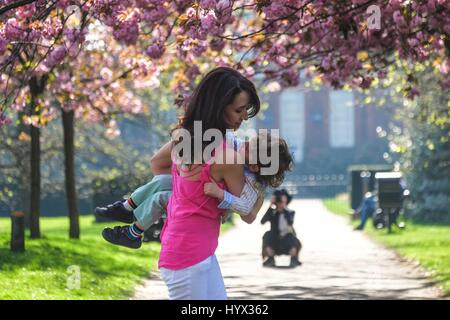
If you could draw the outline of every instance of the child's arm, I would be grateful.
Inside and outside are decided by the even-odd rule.
[[[249,215],[255,205],[258,198],[257,194],[249,184],[245,183],[242,191],[239,197],[237,197],[226,191],[221,189],[214,181],[204,184],[204,191],[206,195],[214,197],[222,201],[217,208],[224,209],[230,209],[233,211],[237,212],[241,215]]]
[[[261,220],[261,224],[265,224],[268,220],[269,221],[273,213],[274,209],[273,210],[270,206],[268,209]]]
[[[260,209],[261,208],[264,201],[264,196],[259,196],[250,214],[243,216],[245,215],[241,215],[241,219],[247,223],[250,224],[255,220]]]

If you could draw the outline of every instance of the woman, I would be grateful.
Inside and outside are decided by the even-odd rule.
[[[167,217],[161,235],[161,249],[159,263],[161,274],[168,287],[169,299],[227,299],[226,292],[219,265],[215,256],[219,236],[221,216],[224,211],[218,208],[218,200],[206,195],[203,190],[204,184],[212,180],[235,196],[239,196],[244,184],[244,169],[242,164],[226,163],[225,158],[237,156],[234,148],[223,145],[210,161],[203,160],[201,164],[193,164],[193,160],[206,148],[205,142],[195,154],[194,143],[191,144],[192,155],[189,160],[178,164],[172,161],[171,152],[173,147],[182,141],[176,140],[166,143],[152,159],[152,169],[155,174],[172,173],[172,191],[167,210]],[[260,107],[260,102],[253,83],[231,68],[217,68],[206,75],[195,90],[185,112],[176,129],[184,129],[188,131],[193,143],[194,139],[194,121],[202,121],[202,134],[209,129],[218,129],[225,138],[226,129],[238,129],[243,121],[257,114]]]

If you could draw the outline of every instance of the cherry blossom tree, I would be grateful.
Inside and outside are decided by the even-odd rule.
[[[256,0],[252,1],[226,0],[50,0],[0,0],[0,115],[0,125],[10,124],[18,120],[30,125],[32,152],[31,166],[32,212],[38,212],[39,176],[39,128],[55,116],[53,100],[44,98],[50,92],[59,103],[69,124],[76,118],[104,118],[124,106],[122,111],[129,112],[130,104],[119,102],[130,98],[129,85],[121,81],[131,81],[142,73],[154,84],[162,72],[174,69],[174,90],[179,93],[180,103],[189,97],[190,88],[202,73],[216,65],[232,65],[246,75],[270,84],[271,88],[294,86],[300,82],[300,71],[336,88],[348,85],[365,89],[370,87],[378,79],[383,79],[397,59],[414,63],[423,63],[439,59],[439,63],[430,66],[440,70],[438,81],[444,90],[449,90],[450,40],[450,0],[345,0],[341,1],[309,0]],[[412,99],[420,93],[414,74],[410,73],[405,79],[404,94]],[[105,41],[98,35],[104,31],[115,41]],[[114,122],[109,121],[108,132],[115,134]],[[92,50],[92,46],[99,46],[100,50]]]
[[[231,64],[243,70],[247,75],[262,74],[264,79],[277,81],[282,86],[296,85],[299,80],[299,70],[306,68],[319,75],[324,82],[339,87],[347,83],[364,88],[369,87],[375,77],[383,77],[386,67],[393,63],[393,55],[398,54],[400,58],[422,62],[429,59],[431,53],[438,52],[448,60],[450,43],[450,0],[413,1],[391,0],[349,0],[336,2],[303,0],[242,1],[212,0],[189,1],[139,0],[107,1],[101,0],[67,1],[2,1],[0,11],[3,25],[0,34],[0,53],[3,57],[0,70],[9,75],[17,71],[14,66],[28,47],[38,51],[44,48],[47,52],[37,61],[51,67],[69,57],[73,42],[83,43],[84,39],[68,26],[65,19],[57,19],[64,13],[69,19],[71,10],[77,6],[90,22],[98,22],[109,28],[116,40],[127,46],[132,46],[152,60],[162,59],[170,64],[171,57],[177,57],[189,65],[194,65],[199,57],[222,57],[221,61],[213,62]],[[33,64],[21,70],[30,77],[37,64]],[[69,42],[61,45],[58,41],[63,35]],[[8,121],[3,113],[3,122]]]

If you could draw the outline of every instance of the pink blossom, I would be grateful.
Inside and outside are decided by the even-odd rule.
[[[162,6],[159,6],[155,8],[144,12],[144,16],[143,17],[144,21],[150,22],[152,23],[157,22],[161,20],[165,17],[166,17],[168,13],[166,9]]]
[[[213,39],[210,43],[210,48],[215,51],[219,51],[218,52],[222,51],[225,45],[225,42],[223,40],[219,39]]]
[[[47,19],[43,24],[42,34],[45,39],[50,40],[51,40],[58,35],[62,28],[61,20],[57,19],[55,20]]]
[[[135,44],[138,38],[139,34],[139,26],[136,20],[129,20],[119,25],[113,33],[114,37],[118,40],[123,42],[128,45],[132,45]]]
[[[192,49],[191,48],[193,54],[198,57],[202,55],[206,50],[206,46],[201,44],[200,44],[193,46]]]
[[[214,9],[214,8],[216,4],[216,0],[201,0],[200,2],[200,6],[205,9]]]
[[[36,9],[34,4],[30,4],[22,7],[19,7],[16,12],[16,16],[19,20],[23,20],[32,17],[36,10],[34,9]]]
[[[280,83],[282,87],[288,87],[295,86],[299,85],[300,81],[299,74],[298,70],[290,69],[286,71],[284,71],[282,72],[281,77],[281,83]]]
[[[420,96],[420,91],[416,88],[410,88],[407,92],[407,98],[411,100],[413,100],[415,97]]]
[[[8,19],[5,25],[4,30],[4,36],[6,39],[13,40],[19,40],[23,37],[24,31],[17,20],[14,18],[10,18],[12,19]]]
[[[223,11],[229,9],[230,9],[231,5],[230,1],[228,0],[221,0],[217,3],[216,7],[218,11]]]
[[[211,11],[206,15],[201,18],[201,24],[202,28],[206,30],[210,30],[214,28],[215,27],[217,23],[217,19],[214,12],[212,11]]]
[[[187,17],[190,19],[195,19],[197,15],[196,10],[194,8],[190,7],[186,12]]]
[[[394,21],[397,25],[397,26],[402,27],[406,24],[403,16],[400,11],[396,11],[393,13],[393,17]]]
[[[447,59],[439,65],[439,71],[443,74],[448,74],[450,70],[450,59]]]
[[[386,78],[387,74],[387,72],[383,70],[381,70],[377,72],[377,76],[379,79],[383,79]]]
[[[65,9],[70,5],[72,4],[70,3],[74,1],[68,0],[59,0],[58,2],[57,0],[56,6],[61,9]]]
[[[420,26],[422,22],[422,18],[418,15],[414,16],[411,20],[411,26],[414,27],[420,27]]]
[[[67,50],[65,46],[60,46],[56,48],[48,55],[48,56],[46,60],[44,61],[44,65],[49,68],[50,68],[62,62],[67,53]]]
[[[331,57],[329,56],[327,56],[322,59],[321,65],[323,69],[328,70],[331,68]]]
[[[186,77],[190,80],[195,80],[195,79],[200,73],[198,66],[194,64],[195,65],[190,66],[185,73]]]
[[[12,123],[12,119],[7,116],[3,111],[0,111],[0,127],[6,125],[10,125]]]
[[[206,40],[207,38],[207,31],[206,31],[203,29],[192,26],[187,30],[186,35],[192,39]]]
[[[428,0],[426,1],[426,5],[428,9],[428,10],[433,11],[436,9],[436,0]]]
[[[408,44],[412,47],[416,47],[419,46],[419,41],[415,38],[410,38],[407,40]]]
[[[6,39],[0,36],[0,56],[4,53],[6,49],[7,43]]]
[[[445,78],[440,81],[440,84],[443,90],[448,91],[446,90],[450,90],[450,78]]]
[[[268,6],[264,8],[264,12],[266,16],[267,19],[272,20],[285,16],[288,14],[289,10],[285,5],[284,3],[274,3],[274,2]]]
[[[164,42],[156,40],[157,41],[153,41],[151,45],[146,49],[146,54],[153,59],[157,59],[161,58],[165,51]]]
[[[373,78],[367,76],[363,78],[360,84],[360,88],[365,89],[371,88],[370,87],[373,80]]]

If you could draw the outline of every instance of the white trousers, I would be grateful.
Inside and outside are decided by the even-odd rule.
[[[192,266],[183,269],[173,270],[162,267],[160,269],[161,275],[168,288],[170,300],[227,300],[227,295],[219,264],[215,255],[213,255]]]

